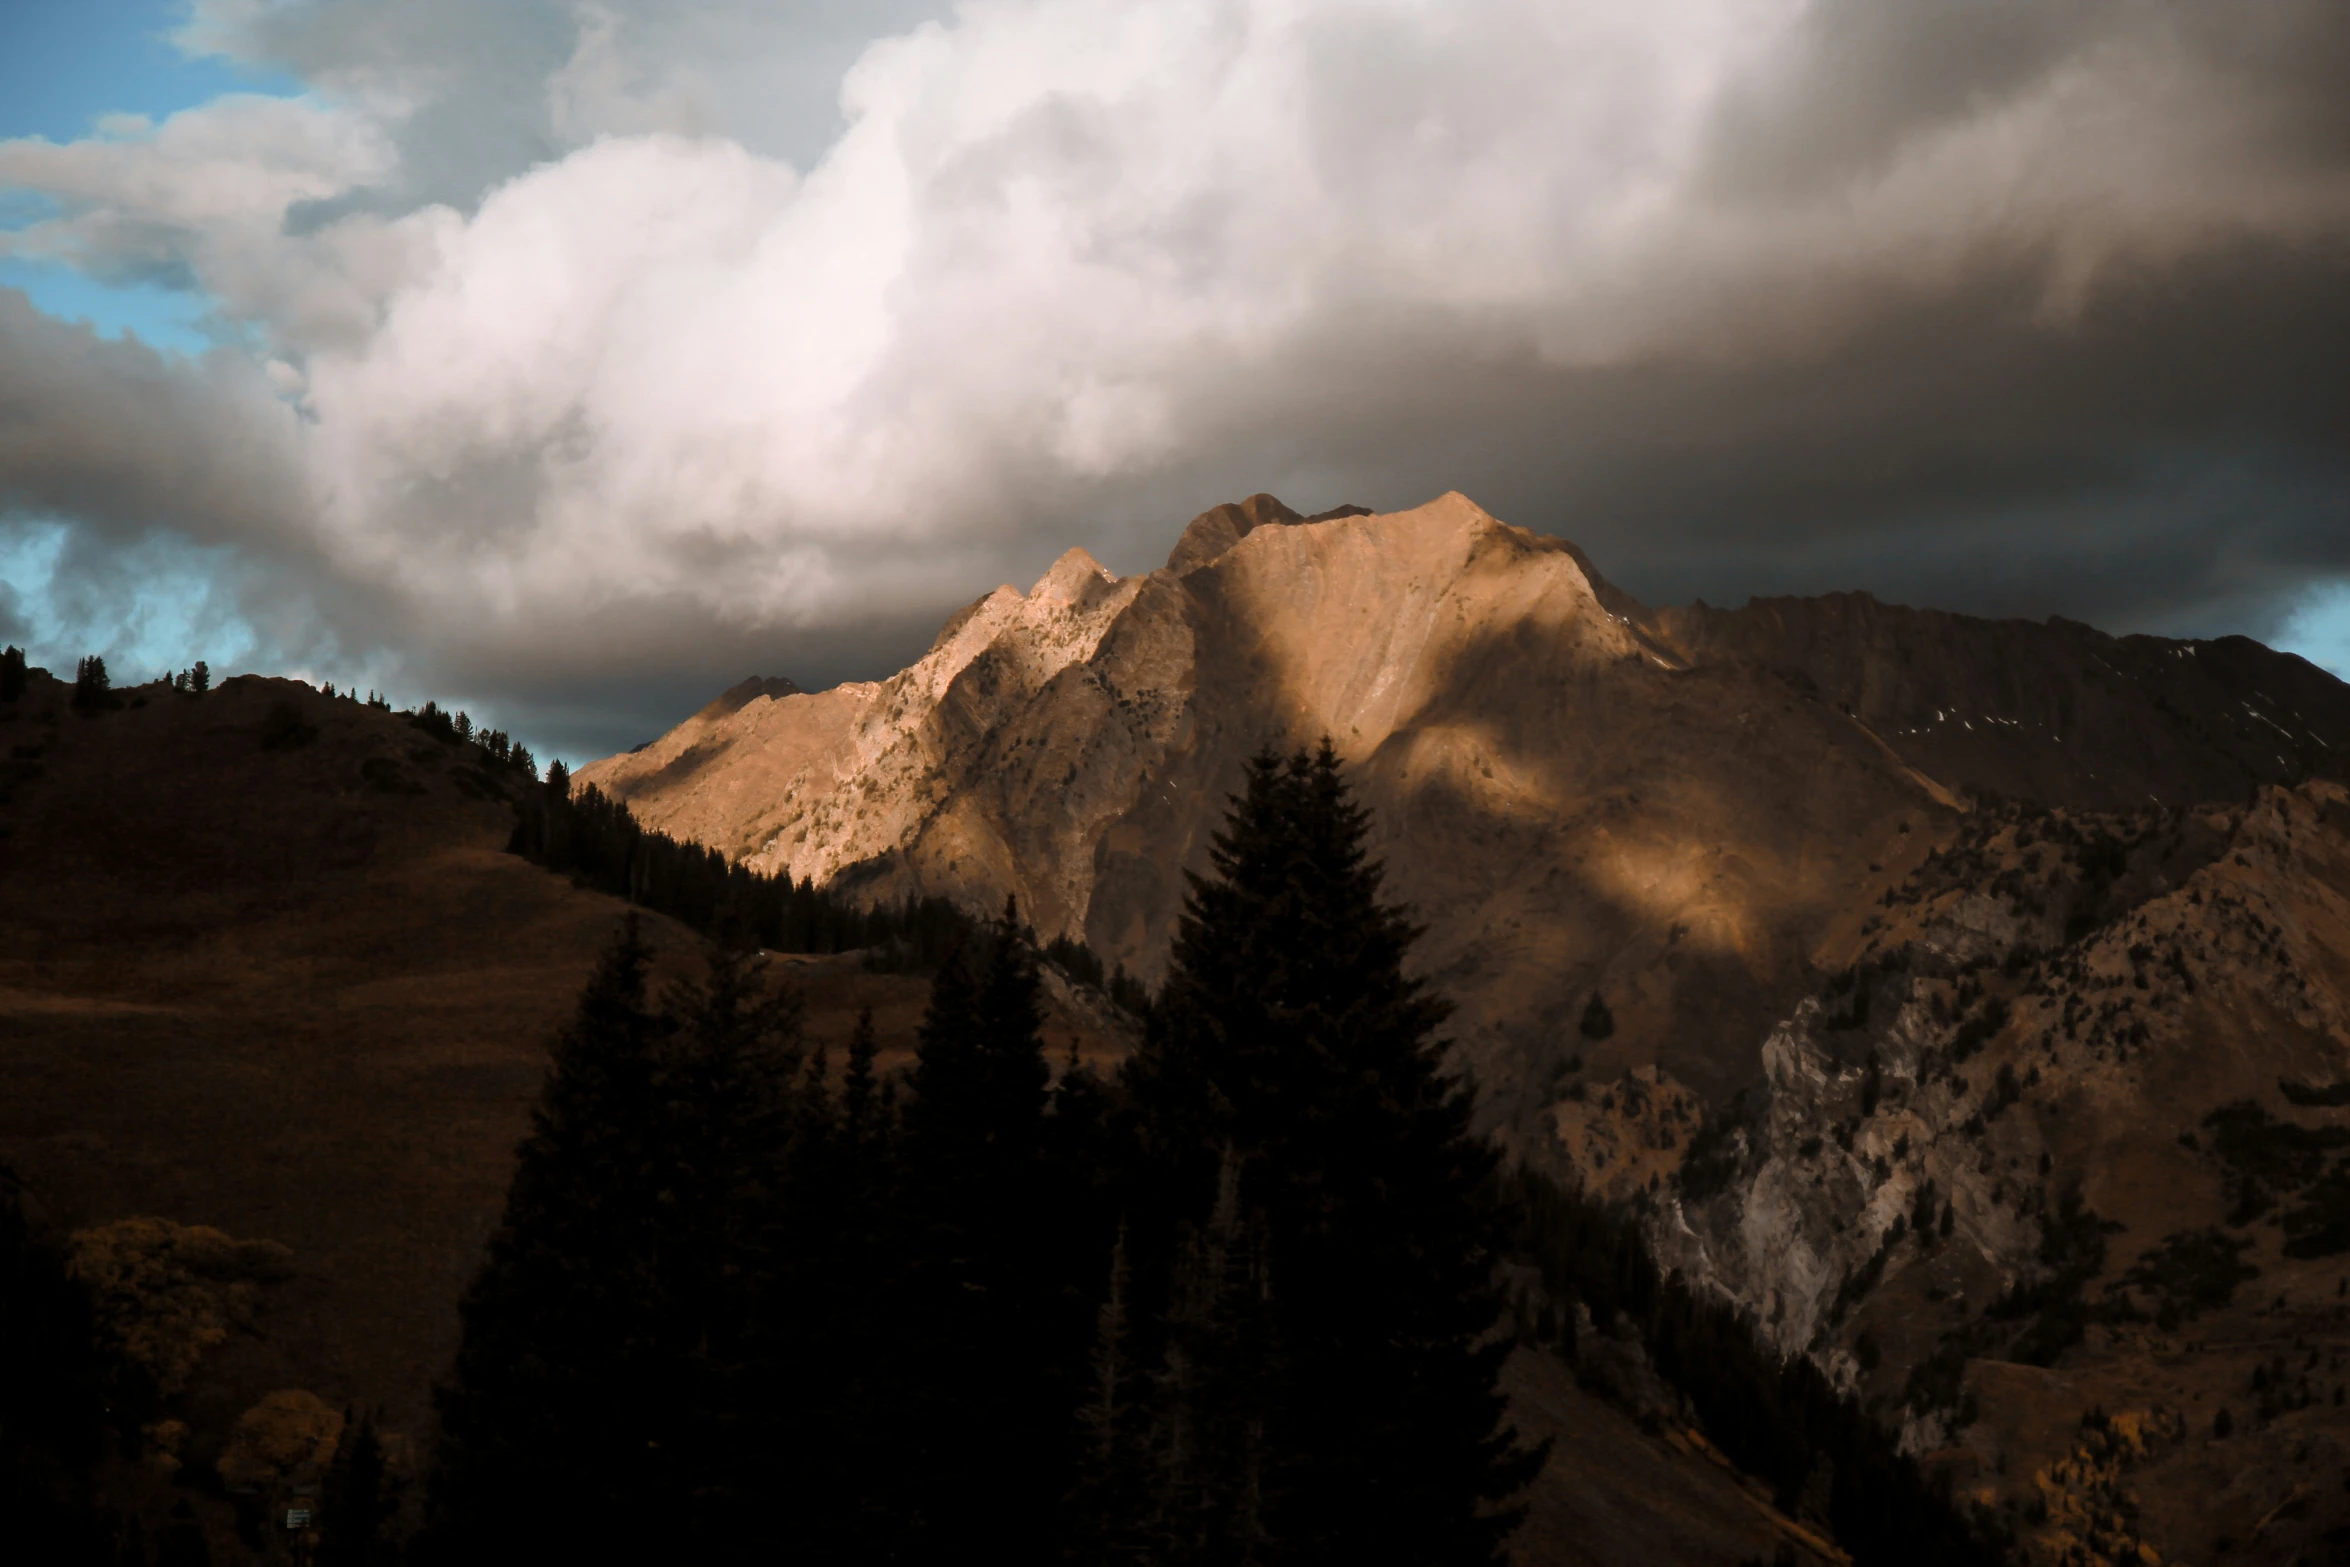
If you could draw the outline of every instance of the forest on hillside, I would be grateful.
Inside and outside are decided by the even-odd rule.
[[[1500,1161],[1470,1129],[1473,1088],[1444,1069],[1444,1003],[1404,970],[1415,927],[1384,898],[1362,811],[1329,751],[1257,759],[1186,905],[1166,983],[1150,998],[1077,947],[1041,948],[1013,911],[982,921],[944,904],[857,912],[810,886],[760,877],[636,825],[624,806],[554,775],[523,793],[513,850],[708,933],[704,971],[656,993],[635,919],[614,936],[559,1037],[500,1222],[462,1307],[463,1343],[438,1392],[439,1432],[421,1469],[395,1473],[363,1411],[353,1411],[306,1523],[317,1563],[461,1563],[615,1555],[680,1560],[932,1561],[975,1544],[1025,1560],[1131,1564],[1499,1561],[1542,1453],[1510,1429],[1496,1377],[1516,1346],[1573,1358],[1577,1316],[1631,1333],[1717,1446],[1866,1562],[1987,1563],[2000,1553],[1805,1362],[1779,1362],[1732,1311],[1658,1272],[1629,1220]],[[189,1564],[210,1558],[186,1519],[143,1529],[110,1502],[160,1400],[94,1337],[84,1291],[34,1207],[11,1190],[0,1203],[0,1510],[43,1561]],[[934,975],[913,1068],[883,1076],[869,1017],[840,1061],[804,1042],[797,999],[758,951],[856,949]],[[1145,1022],[1144,1043],[1113,1077],[1048,1062],[1039,1032],[1039,964],[1118,987]]]

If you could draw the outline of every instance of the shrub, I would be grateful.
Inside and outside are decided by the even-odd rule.
[[[1579,1021],[1578,1030],[1582,1037],[1595,1041],[1607,1039],[1615,1031],[1612,1013],[1599,992],[1594,991]]]
[[[288,699],[274,704],[265,716],[260,733],[262,747],[272,750],[296,748],[314,741],[318,735],[317,729],[305,719],[297,705]]]

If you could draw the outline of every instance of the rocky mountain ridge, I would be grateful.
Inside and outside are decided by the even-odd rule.
[[[646,748],[581,770],[649,823],[767,869],[888,898],[941,893],[986,908],[1014,895],[1041,932],[1080,935],[1108,960],[1155,978],[1183,891],[1245,755],[1332,735],[1373,811],[1393,887],[1430,927],[1418,962],[1460,1006],[1456,1035],[1499,1121],[1531,1125],[1573,1054],[1614,1070],[1653,1062],[1712,1099],[1759,1074],[1759,1041],[1820,978],[1819,953],[1962,821],[1969,801],[1999,793],[2084,810],[2242,798],[2252,787],[2341,772],[2350,755],[2350,691],[2309,665],[2250,643],[2111,638],[2074,623],[1990,622],[1878,604],[1864,596],[1652,611],[1606,581],[1574,545],[1504,524],[1456,493],[1407,512],[1304,518],[1266,495],[1208,511],[1188,525],[1162,570],[1121,579],[1074,550],[1025,594],[1002,586],[951,620],[927,656],[892,679],[705,710]],[[1573,1026],[1596,991],[1620,1025],[1608,1040],[1581,1040]]]

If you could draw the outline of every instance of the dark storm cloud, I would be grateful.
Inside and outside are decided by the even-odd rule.
[[[247,364],[170,365],[0,311],[0,401],[32,435],[0,450],[0,494],[116,538],[154,527],[237,548],[277,619],[269,637],[468,701],[576,752],[632,742],[749,671],[822,681],[885,672],[920,650],[946,611],[1083,543],[1119,570],[1156,565],[1184,519],[1211,502],[1269,488],[1302,505],[1406,506],[1458,487],[1512,521],[1569,536],[1650,600],[1848,587],[1986,613],[2071,614],[2122,629],[2269,630],[2307,585],[2350,568],[2350,9],[2314,0],[2225,8],[2111,0],[1754,3],[1353,5],[1013,0],[865,47],[862,31],[944,14],[925,7],[214,2],[196,36],[304,75],[324,96],[295,110],[206,109],[140,137],[54,149],[0,145],[0,174],[51,205],[18,242],[89,266],[182,265],[258,338]]]
[[[306,546],[309,503],[300,486],[294,417],[272,397],[262,376],[241,356],[219,353],[196,363],[164,356],[132,339],[105,341],[85,326],[61,323],[35,309],[23,292],[0,287],[0,514],[71,517],[107,540],[129,541],[156,530],[174,530],[198,541],[300,551]]]
[[[2112,289],[2085,317],[2053,330],[2034,317],[2035,280],[1991,275],[1929,305],[1886,316],[1816,358],[1727,366],[1648,365],[1563,377],[1530,365],[1495,382],[1483,457],[1493,507],[1530,525],[1572,535],[1632,589],[1658,601],[1865,586],[1913,602],[1994,614],[2067,614],[2124,629],[2260,630],[2301,584],[2350,568],[2350,246],[2249,247]],[[1421,444],[1387,487],[1408,494],[1447,464]],[[1381,443],[1394,452],[1410,433],[1397,428]]]

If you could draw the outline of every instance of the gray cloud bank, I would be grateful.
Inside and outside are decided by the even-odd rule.
[[[196,362],[96,340],[0,293],[0,510],[63,518],[110,547],[164,532],[225,551],[227,581],[279,651],[488,704],[514,726],[581,753],[631,741],[753,668],[818,681],[880,672],[918,647],[944,610],[1081,542],[1121,570],[1154,564],[1191,511],[1260,488],[1304,504],[1406,505],[1460,487],[1513,521],[1574,537],[1631,589],[1655,600],[1853,586],[1960,609],[2083,616],[2120,629],[2269,631],[2311,583],[2350,576],[2350,12],[2327,0],[2212,7],[2134,0],[1343,4],[1312,0],[1008,0],[943,9],[212,1],[191,24],[191,44],[293,69],[316,90],[294,103],[234,99],[67,145],[0,143],[0,182],[46,195],[55,213],[0,242],[109,276],[187,276],[218,301],[227,346]]]

